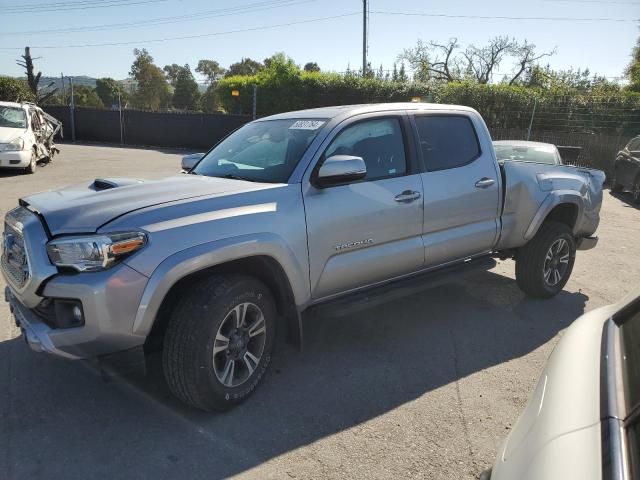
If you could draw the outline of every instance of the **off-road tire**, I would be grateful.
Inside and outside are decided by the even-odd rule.
[[[237,275],[223,275],[203,279],[193,286],[179,301],[171,315],[164,338],[163,353],[163,368],[166,381],[172,393],[179,399],[196,408],[207,411],[225,411],[242,402],[253,392],[262,379],[270,363],[274,344],[277,319],[277,313],[272,294],[264,284],[252,277]],[[243,384],[233,387],[225,386],[215,375],[213,350],[218,329],[232,309],[246,301],[258,306],[264,315],[266,332],[263,353],[255,369]]]
[[[520,289],[529,296],[539,298],[551,298],[561,291],[570,277],[575,260],[576,250],[576,243],[570,228],[563,223],[552,221],[545,221],[536,234],[526,245],[519,249],[516,255],[516,280]],[[568,243],[569,257],[566,271],[559,282],[551,287],[546,281],[544,276],[545,258],[551,247],[558,239],[563,239]]]
[[[635,180],[632,189],[631,194],[632,192],[632,201],[634,205],[640,205],[640,175],[638,175]]]
[[[32,150],[31,155],[30,163],[29,164],[25,169],[25,173],[30,174],[32,174],[36,173],[37,165],[37,154],[35,150]]]
[[[617,168],[614,167],[614,171],[610,186],[610,191],[613,193],[619,193],[623,191],[623,185],[619,183],[618,184],[617,177],[618,177],[617,172]]]

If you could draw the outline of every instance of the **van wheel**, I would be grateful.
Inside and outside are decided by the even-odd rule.
[[[521,290],[530,296],[540,298],[550,298],[560,292],[568,281],[572,271],[575,260],[576,248],[576,243],[570,228],[566,225],[555,221],[548,221],[543,224],[532,240],[518,250],[516,257],[516,281]]]
[[[264,284],[252,277],[230,275],[205,279],[194,285],[188,293],[182,297],[171,315],[164,338],[163,367],[165,378],[172,393],[182,401],[194,407],[207,411],[223,411],[232,408],[247,398],[261,381],[270,363],[274,344],[277,314],[272,294]]]
[[[32,150],[30,162],[28,166],[26,167],[25,172],[29,174],[33,174],[36,173],[37,165],[37,154],[35,150]]]

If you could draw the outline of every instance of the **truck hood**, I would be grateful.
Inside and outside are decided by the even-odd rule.
[[[107,223],[130,212],[151,206],[186,200],[199,197],[227,195],[244,191],[252,191],[273,187],[273,184],[258,183],[193,175],[179,175],[156,180],[113,178],[96,179],[95,181],[76,184],[57,190],[38,193],[21,199],[21,203],[29,206],[43,216],[52,235],[67,233],[87,233],[94,232]]]
[[[18,128],[4,127],[0,127],[0,143],[8,143],[24,134],[26,131],[26,129]]]

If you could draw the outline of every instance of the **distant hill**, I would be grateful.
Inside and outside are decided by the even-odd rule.
[[[64,78],[65,86],[64,84],[65,89],[69,89],[69,79],[72,79],[74,86],[83,85],[91,88],[95,88],[97,79],[93,77],[81,75],[82,76],[65,76]],[[62,81],[61,77],[42,76],[39,83],[39,88],[45,88],[52,83],[53,83],[58,90],[62,90]],[[131,79],[117,80],[128,92],[135,86],[135,81]],[[25,80],[26,80],[26,77],[17,77]]]
[[[68,88],[69,84],[69,79],[71,78],[74,85],[84,85],[95,89],[96,79],[92,77],[86,76],[75,76],[69,77],[65,76],[65,88]],[[62,82],[61,77],[48,77],[43,76],[40,80],[39,86],[42,88],[47,86],[53,82],[58,89],[61,89]]]

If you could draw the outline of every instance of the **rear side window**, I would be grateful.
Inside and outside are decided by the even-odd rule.
[[[480,155],[480,148],[475,130],[469,118],[464,116],[446,115],[430,115],[428,116],[416,116],[415,120],[418,132],[420,146],[427,171],[432,171],[456,168],[470,163]]]

